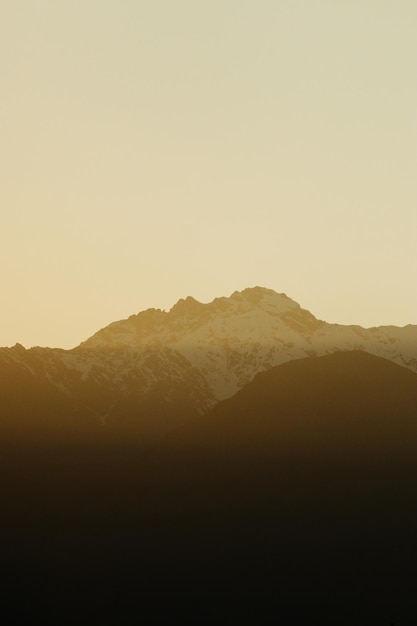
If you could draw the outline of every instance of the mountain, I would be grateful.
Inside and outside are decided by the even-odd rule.
[[[139,456],[124,447],[69,446],[13,448],[4,447],[0,456],[3,510],[2,525],[7,541],[2,554],[2,566],[6,568],[5,596],[15,597],[15,609],[35,605],[43,616],[62,615],[72,624],[81,614],[88,623],[99,618],[103,623],[166,622],[174,615],[183,623],[258,623],[366,625],[416,623],[415,579],[417,507],[415,496],[417,485],[417,375],[404,367],[359,350],[293,360],[257,374],[252,382],[191,423],[183,424]]]
[[[392,326],[364,329],[359,326],[344,326],[326,323],[317,319],[308,311],[286,296],[264,288],[256,287],[233,293],[229,298],[218,298],[205,305],[189,297],[180,301],[168,312],[151,309],[110,325],[80,345],[80,349],[118,350],[168,347],[186,358],[189,363],[203,374],[216,401],[229,397],[251,380],[256,373],[286,361],[307,356],[313,356],[337,350],[361,349],[388,358],[417,372],[417,325],[400,328]]]
[[[254,287],[203,304],[190,297],[178,301],[169,312],[151,309],[109,325],[72,350],[41,348],[26,350],[18,344],[13,348],[0,348],[0,412],[2,416],[0,427],[4,437],[26,436],[31,431],[33,437],[121,436],[148,442],[183,423],[193,420],[246,385],[257,373],[290,360],[339,351],[359,349],[388,359],[417,372],[417,326],[365,328],[332,324],[319,320],[285,295],[264,288]]]

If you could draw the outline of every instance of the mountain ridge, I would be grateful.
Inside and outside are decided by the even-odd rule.
[[[284,294],[260,286],[233,292],[229,298],[219,297],[206,304],[199,302],[190,296],[180,300],[168,311],[149,309],[111,323],[71,350],[35,347],[27,350],[20,345],[0,349],[0,412],[4,417],[2,421],[11,432],[24,414],[24,421],[29,419],[32,410],[35,431],[37,419],[57,426],[60,420],[80,424],[84,422],[95,428],[127,434],[131,432],[145,440],[150,432],[154,436],[205,413],[219,401],[232,396],[257,374],[287,361],[310,356],[320,356],[336,351],[361,350],[389,359],[417,373],[417,326],[409,325],[402,328],[391,326],[365,328],[325,323]]]

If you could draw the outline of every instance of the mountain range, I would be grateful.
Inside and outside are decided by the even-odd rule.
[[[256,286],[203,304],[190,297],[180,300],[168,311],[149,309],[107,326],[72,350],[35,347],[28,350],[17,344],[14,348],[0,348],[0,435],[4,438],[32,438],[41,440],[58,438],[115,437],[133,439],[147,445],[175,428],[204,414],[220,401],[230,397],[252,380],[256,374],[291,360],[349,350],[361,350],[388,359],[417,373],[417,325],[409,325],[402,328],[391,326],[368,328],[330,324],[320,320],[284,294]]]

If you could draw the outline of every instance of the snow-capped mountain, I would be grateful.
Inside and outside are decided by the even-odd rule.
[[[362,350],[388,359],[417,372],[417,325],[402,327],[388,326],[366,329],[359,326],[345,326],[323,322],[287,296],[262,287],[254,287],[203,304],[190,297],[180,300],[168,311],[150,309],[111,324],[72,350],[37,348],[26,350],[21,346],[0,349],[0,413],[14,419],[23,413],[35,413],[40,416],[50,415],[46,424],[57,424],[63,415],[73,422],[118,428],[156,434],[203,413],[221,400],[231,396],[251,380],[259,372],[293,359],[348,350]]]
[[[204,376],[216,400],[227,398],[251,380],[256,373],[292,359],[324,354],[338,350],[363,350],[392,360],[417,372],[417,326],[409,326],[402,328],[392,326],[366,329],[359,326],[344,326],[321,321],[284,294],[280,294],[268,289],[256,287],[236,292],[229,298],[217,298],[211,303],[203,304],[190,297],[180,301],[168,312],[151,309],[110,325],[83,343],[77,350],[108,350],[127,351],[169,349],[181,355]]]

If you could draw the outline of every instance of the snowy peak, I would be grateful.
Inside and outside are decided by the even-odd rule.
[[[230,298],[233,301],[239,303],[246,303],[251,306],[267,310],[273,309],[276,313],[298,308],[300,308],[299,304],[287,297],[286,293],[278,293],[270,289],[257,286],[252,288],[247,288],[241,291],[235,291]]]
[[[241,291],[236,291],[229,297],[219,297],[208,303],[203,303],[190,296],[179,300],[169,311],[169,315],[197,316],[208,312],[215,313],[222,311],[234,312],[243,311],[247,311],[255,308],[266,309],[274,309],[275,313],[293,308],[299,308],[298,304],[291,300],[284,294],[278,294],[272,290],[260,287],[254,287],[252,288],[247,288]]]
[[[266,311],[272,314],[278,314],[293,310],[300,310],[299,304],[287,297],[286,294],[279,294],[272,290],[261,287],[254,287],[252,288],[247,288],[241,291],[236,291],[229,297],[219,297],[208,303],[203,303],[190,296],[179,300],[170,310],[168,314],[169,318],[176,317],[195,317],[211,315],[218,315],[219,313],[232,314],[248,312],[257,309]]]
[[[231,331],[231,326],[242,325],[237,320],[239,316],[251,317],[253,321],[252,332],[257,323],[261,327],[265,327],[265,315],[281,317],[285,324],[300,328],[307,319],[309,328],[313,321],[318,322],[311,313],[302,309],[299,304],[289,298],[284,294],[280,294],[270,289],[259,287],[254,287],[235,292],[229,297],[219,297],[208,303],[203,303],[190,296],[180,300],[167,312],[156,309],[149,309],[132,316],[125,320],[114,322],[98,332],[80,345],[86,348],[95,348],[120,345],[124,346],[142,344],[143,341],[148,342],[155,333],[170,343],[173,338],[180,334],[193,332],[199,327],[210,325],[210,333],[221,319],[224,330]],[[225,322],[229,329],[224,328]]]
[[[393,360],[412,369],[417,370],[417,353],[416,328],[403,332],[399,329],[373,329],[367,330],[357,326],[344,326],[328,324],[318,319],[285,294],[257,286],[234,292],[230,297],[219,297],[208,303],[202,303],[190,296],[180,300],[167,312],[156,309],[150,309],[108,326],[83,343],[76,351],[99,352],[118,355],[139,354],[147,351],[168,350],[170,354],[178,354],[193,368],[202,374],[216,401],[228,397],[250,381],[256,373],[293,359],[330,353],[339,350],[364,350]]]

